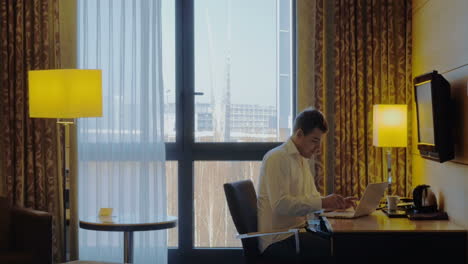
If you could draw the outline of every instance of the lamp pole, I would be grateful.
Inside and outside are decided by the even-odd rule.
[[[387,173],[388,191],[388,195],[392,195],[392,181],[391,164],[391,148],[389,147],[386,148],[387,160]]]
[[[60,142],[64,145],[62,146],[63,156],[63,161],[64,166],[63,173],[63,197],[64,201],[63,206],[63,220],[64,228],[63,239],[64,243],[63,254],[65,260],[68,261],[69,259],[67,256],[67,247],[70,243],[69,239],[69,235],[70,229],[67,233],[67,228],[69,228],[67,213],[68,208],[70,208],[70,191],[69,193],[70,185],[70,133],[69,126],[74,124],[74,119],[57,119],[57,123],[64,128],[64,142]]]

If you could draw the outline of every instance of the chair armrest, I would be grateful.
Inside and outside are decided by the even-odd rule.
[[[16,250],[32,252],[35,260],[38,263],[52,263],[52,215],[46,212],[39,211],[25,208],[13,207],[11,210],[12,241],[13,248]]]
[[[254,232],[243,234],[238,234],[236,237],[236,238],[241,239],[258,237],[270,235],[277,235],[282,234],[293,233],[295,236],[296,249],[296,253],[299,254],[300,253],[299,234],[299,229],[287,229],[289,230],[284,230],[273,232]]]
[[[290,233],[295,233],[297,229],[287,229],[289,230],[284,230],[273,232],[254,232],[242,234],[238,234],[236,237],[236,238],[241,239],[248,238],[265,236],[270,235],[274,235]]]

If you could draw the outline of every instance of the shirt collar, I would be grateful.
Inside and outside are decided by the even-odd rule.
[[[288,154],[295,154],[300,155],[300,154],[297,148],[292,139],[292,137],[290,137],[287,141],[285,145],[286,150]]]
[[[295,144],[292,139],[292,137],[290,137],[285,144],[285,146],[287,153],[292,155],[296,155],[304,160],[309,160],[309,159],[302,156],[299,152]]]

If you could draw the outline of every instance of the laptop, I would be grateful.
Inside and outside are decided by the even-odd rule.
[[[368,184],[363,196],[355,210],[351,208],[350,210],[335,211],[325,212],[320,215],[331,218],[355,218],[368,215],[374,212],[378,206],[380,201],[384,194],[387,188],[388,184],[386,181],[381,183],[374,183]]]

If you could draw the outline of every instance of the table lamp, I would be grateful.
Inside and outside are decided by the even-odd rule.
[[[393,182],[391,171],[391,147],[407,147],[407,105],[399,104],[378,104],[373,106],[373,145],[377,147],[382,147],[386,148],[387,160],[387,171],[388,191],[388,195],[392,195],[392,180]]]
[[[32,118],[57,118],[57,123],[64,125],[65,131],[65,142],[63,143],[64,163],[64,191],[66,191],[68,184],[69,164],[69,125],[74,124],[74,118],[87,117],[102,117],[102,83],[101,70],[69,69],[60,69],[58,70],[35,70],[29,71],[28,79],[29,95],[29,116]],[[65,204],[63,220],[66,226],[67,205],[65,201]],[[64,247],[66,249],[67,237],[65,232],[64,239],[65,243]]]

